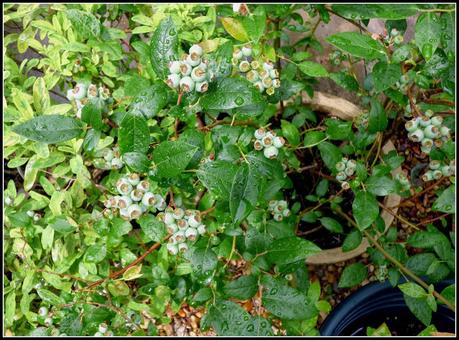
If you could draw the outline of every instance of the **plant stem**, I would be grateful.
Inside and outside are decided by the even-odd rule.
[[[378,202],[378,205],[386,211],[390,213],[393,216],[402,222],[413,228],[417,230],[419,230],[419,228],[415,225],[408,221],[404,218],[400,216],[395,213],[390,209],[389,209],[382,204],[383,203]]]

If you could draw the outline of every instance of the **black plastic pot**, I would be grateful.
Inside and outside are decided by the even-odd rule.
[[[382,283],[378,282],[371,283],[363,287],[352,294],[336,307],[332,313],[326,318],[320,329],[321,336],[346,336],[356,335],[365,336],[367,327],[378,328],[384,321],[390,330],[397,333],[396,335],[417,335],[425,327],[410,311],[404,301],[403,295],[398,287],[393,288],[388,281]],[[439,305],[436,312],[432,314],[432,324],[434,324],[439,332],[455,333],[455,315],[450,309],[443,305]],[[436,290],[440,291],[452,284],[454,284],[454,280],[446,280],[435,285]]]

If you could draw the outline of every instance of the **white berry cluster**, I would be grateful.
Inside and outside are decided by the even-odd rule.
[[[395,84],[395,87],[400,90],[402,91],[406,91],[408,88],[410,81],[408,74],[403,74]],[[411,106],[410,109],[411,111]]]
[[[203,235],[206,231],[206,227],[202,222],[199,210],[194,210],[168,207],[164,212],[157,215],[157,218],[161,220],[165,223],[168,233],[172,235],[169,239],[167,246],[167,250],[172,254],[175,255],[180,252],[185,252],[188,248],[187,242],[193,242],[197,239],[198,235]]]
[[[93,163],[96,168],[109,170],[110,169],[120,169],[123,167],[123,163],[121,157],[120,151],[118,146],[116,146],[111,149],[106,147],[96,154],[96,158],[94,159]]]
[[[113,332],[110,330],[109,329],[107,324],[105,323],[100,323],[98,329],[98,331],[93,335],[96,336],[113,336]]]
[[[429,170],[422,176],[422,180],[425,181],[437,180],[443,177],[444,176],[454,176],[455,174],[455,160],[453,160],[448,164],[443,164],[442,166],[442,162],[438,160],[432,160],[429,164]]]
[[[262,62],[252,58],[252,50],[250,45],[246,45],[240,49],[236,49],[233,53],[232,64],[238,67],[238,71],[245,75],[246,79],[255,85],[261,93],[266,90],[267,95],[272,95],[275,93],[275,89],[280,87],[279,73],[278,71],[271,62]]]
[[[347,157],[343,157],[342,160],[336,163],[335,167],[338,172],[336,175],[336,179],[341,183],[342,188],[346,190],[350,188],[349,184],[347,181],[350,177],[354,175],[356,168],[357,163],[353,160],[349,160]]]
[[[26,213],[29,217],[34,218],[32,219],[36,222],[40,220],[41,216],[39,213],[36,213],[32,210],[28,210]]]
[[[166,207],[166,203],[164,198],[160,194],[156,194],[150,191],[150,184],[148,180],[141,180],[139,175],[135,173],[132,173],[119,179],[116,184],[116,188],[121,196],[113,196],[108,198],[105,202],[105,207],[115,212],[119,209],[120,217],[126,220],[138,219],[141,215],[147,211],[156,212],[156,210],[163,211]]]
[[[254,143],[254,149],[258,151],[264,150],[263,152],[265,157],[269,159],[273,159],[277,157],[279,150],[285,143],[284,138],[277,136],[274,131],[267,131],[261,127],[255,131],[254,135],[256,139]]]
[[[194,91],[202,93],[207,91],[211,78],[208,73],[208,62],[202,58],[203,54],[203,48],[195,43],[189,50],[189,54],[185,54],[182,56],[182,60],[170,61],[169,68],[170,73],[167,78],[167,83],[170,87],[175,89],[179,88],[182,92],[190,92]]]
[[[103,100],[108,100],[110,97],[110,93],[108,89],[102,86],[98,88],[93,84],[87,85],[83,83],[78,83],[74,88],[67,91],[67,99],[70,101],[74,101],[76,105],[77,109],[76,117],[81,118],[81,113],[84,106],[88,101],[92,99],[99,98]]]
[[[410,181],[404,172],[399,172],[401,173],[396,174],[395,179],[401,184],[403,192],[404,191],[406,191],[410,189],[411,187]]]
[[[43,322],[46,327],[51,327],[53,324],[53,320],[50,316],[50,314],[48,308],[44,306],[43,306],[39,308],[38,313],[39,317],[42,318]]]
[[[390,32],[390,33],[385,36],[384,41],[385,43],[390,44],[400,45],[404,40],[403,35],[395,28],[393,28]]]
[[[284,217],[288,217],[290,214],[290,210],[288,209],[288,205],[286,201],[284,200],[271,200],[268,204],[268,209],[271,213],[273,216],[274,220],[278,221],[278,222],[282,221]]]
[[[366,112],[360,115],[355,119],[354,123],[357,128],[361,127],[364,129],[366,129],[368,126],[369,120],[369,116],[368,112]]]
[[[442,124],[443,120],[441,116],[433,116],[433,111],[428,110],[421,116],[413,119],[405,123],[405,127],[408,132],[408,138],[413,141],[421,143],[421,151],[427,154],[429,154],[433,146],[440,147],[448,140],[451,138],[450,129]]]

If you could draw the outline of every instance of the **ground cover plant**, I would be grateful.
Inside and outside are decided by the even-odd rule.
[[[403,292],[406,304],[421,324],[421,336],[437,332],[431,316],[441,304],[455,311],[455,283],[438,292],[434,284],[455,276],[455,5],[443,4],[229,4],[225,5],[173,4],[4,4],[3,120],[4,190],[3,194],[4,322],[6,335],[106,336],[111,335],[319,335],[319,326],[334,307],[334,295],[372,281],[388,281]],[[322,250],[337,247],[347,254],[368,241],[367,260],[347,263],[333,279],[334,290],[325,289],[307,258],[322,255]],[[344,94],[352,94],[359,114],[348,118],[313,103],[324,81],[329,81]],[[339,19],[353,29],[332,32],[320,41],[315,32]],[[392,330],[386,324],[368,325],[367,335],[388,335]],[[396,207],[384,204],[390,194],[402,198]],[[372,21],[382,24],[381,33],[372,32]],[[381,216],[384,212],[393,218],[389,226]],[[390,152],[382,151],[389,141],[395,146]]]

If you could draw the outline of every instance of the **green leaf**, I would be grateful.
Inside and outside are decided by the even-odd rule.
[[[244,78],[223,78],[210,88],[203,97],[201,97],[200,103],[203,109],[211,111],[224,112],[231,114],[239,113],[250,116],[257,116],[263,113],[266,103],[266,101],[254,85]]]
[[[64,304],[64,300],[60,297],[53,293],[48,290],[41,288],[42,289],[37,289],[37,292],[41,299],[46,303],[48,303],[52,305],[57,306],[61,304]]]
[[[164,223],[156,218],[155,216],[149,214],[141,217],[138,222],[142,230],[145,234],[148,240],[156,242],[160,242],[166,235],[166,229]]]
[[[326,119],[325,122],[326,127],[327,125],[326,133],[330,140],[348,140],[350,136],[352,133],[352,121],[344,121],[337,119]]]
[[[93,37],[98,37],[101,32],[101,25],[98,19],[92,14],[88,12],[74,9],[70,9],[65,11],[67,17],[71,22],[74,28],[74,31],[79,33],[83,39],[87,39]]]
[[[49,222],[51,227],[56,231],[64,235],[72,232],[76,230],[76,227],[68,222],[67,219],[63,216],[59,216],[54,218]]]
[[[436,329],[435,325],[429,325],[429,326],[424,329],[424,330],[417,334],[417,336],[434,336],[437,331],[437,327]]]
[[[343,271],[340,278],[338,286],[340,288],[349,288],[357,285],[361,283],[367,276],[367,269],[364,264],[360,263],[354,263],[347,266]]]
[[[238,170],[238,167],[230,162],[226,161],[217,160],[210,162],[205,163],[197,170],[197,177],[202,183],[212,194],[220,199],[227,200],[229,199],[231,189],[233,181],[234,176]]]
[[[328,217],[324,217],[320,219],[319,219],[322,225],[327,229],[332,232],[337,233],[343,233],[343,228],[341,224],[339,222],[332,218]]]
[[[396,182],[387,176],[370,176],[365,183],[367,190],[377,196],[386,196],[396,191]]]
[[[432,317],[432,311],[428,304],[427,303],[425,298],[414,298],[404,294],[403,296],[405,301],[405,302],[412,313],[426,326],[430,325]]]
[[[413,282],[405,282],[407,283],[399,284],[398,286],[403,293],[408,296],[415,298],[421,298],[426,296],[426,293],[423,287]]]
[[[132,115],[127,115],[123,120],[118,131],[118,138],[120,150],[122,154],[130,152],[134,152],[145,153],[148,151],[150,142],[150,133],[147,121],[144,117],[140,116]]]
[[[250,40],[257,42],[263,35],[265,30],[266,24],[266,15],[264,6],[258,6],[252,14],[251,16],[246,16],[242,17],[242,23],[247,34]]]
[[[95,244],[89,247],[88,247],[85,253],[84,260],[87,262],[94,263],[98,263],[102,261],[106,256],[107,254],[107,250],[105,244]]]
[[[385,322],[384,323],[380,325],[377,329],[375,329],[371,327],[367,327],[367,336],[390,336],[392,335],[388,327]]]
[[[291,263],[306,259],[309,256],[318,253],[320,250],[320,248],[310,241],[297,237],[288,237],[273,241],[269,246],[268,251],[267,257],[269,261],[278,265],[288,264]]]
[[[263,306],[273,315],[282,319],[291,320],[301,320],[308,319],[318,314],[318,312],[314,305],[309,303],[307,296],[296,289],[288,286],[287,282],[284,280],[266,275],[262,277],[261,283],[263,287],[263,294],[262,298]]]
[[[16,312],[16,295],[14,291],[10,293],[9,293],[5,300],[5,316],[4,314],[5,322],[6,326],[12,326],[14,321],[14,317]]]
[[[169,62],[175,60],[179,60],[178,51],[178,33],[174,23],[171,17],[167,17],[162,20],[152,36],[150,44],[150,59],[152,67],[157,76],[162,79],[165,79],[169,73]]]
[[[298,145],[300,142],[300,133],[297,127],[291,123],[286,120],[281,120],[281,127],[283,136],[288,140],[288,142],[294,146]]]
[[[168,102],[168,90],[166,85],[162,82],[158,82],[154,84],[145,88],[137,94],[133,99],[130,105],[130,112],[135,115],[143,115],[146,119],[156,116],[158,112],[166,106]]]
[[[455,302],[455,284],[452,284],[442,290],[441,295],[452,304],[456,303]],[[439,301],[439,303],[443,303],[441,302]]]
[[[258,289],[258,285],[257,278],[253,275],[245,275],[247,276],[242,276],[235,280],[227,282],[224,286],[222,291],[229,297],[236,298],[242,300],[246,300],[251,298],[257,293]]]
[[[388,119],[385,111],[381,103],[375,98],[371,98],[371,109],[369,113],[368,132],[373,133],[380,131],[384,131],[387,127],[388,123]]]
[[[393,85],[399,80],[402,75],[400,65],[398,64],[389,64],[385,62],[381,61],[374,65],[372,71],[372,75],[373,79],[374,87],[377,93],[381,92],[387,89]]]
[[[362,241],[362,235],[360,231],[356,229],[350,232],[346,237],[343,242],[342,248],[343,252],[347,252],[357,248],[360,245]]]
[[[217,256],[213,250],[209,249],[200,248],[196,248],[193,252],[191,258],[191,263],[193,271],[197,276],[201,276],[207,277],[212,274],[212,271],[217,268],[218,260]]]
[[[100,107],[94,103],[92,102],[87,103],[89,104],[84,105],[81,115],[81,120],[85,122],[97,130],[102,130],[104,126],[103,122],[102,121],[102,112]]]
[[[249,39],[248,35],[245,29],[243,24],[238,20],[233,18],[227,17],[222,17],[221,20],[223,26],[228,33],[234,38],[242,42],[247,42]]]
[[[334,172],[336,163],[340,161],[342,157],[342,154],[339,148],[333,144],[325,141],[317,145],[320,152],[321,157],[328,169],[329,168],[332,172],[333,170]]]
[[[367,35],[362,34],[354,32],[342,32],[330,36],[326,38],[329,43],[342,50],[354,56],[363,58],[367,60],[381,59],[386,57],[386,53],[383,45],[378,41],[374,40]]]
[[[442,235],[438,233],[434,232],[426,231],[418,231],[413,234],[410,235],[407,240],[407,243],[413,247],[420,248],[429,248],[433,247],[440,242],[444,240]]]
[[[359,89],[359,84],[356,79],[352,76],[346,73],[342,72],[338,72],[336,73],[330,73],[329,76],[335,83],[347,90],[351,92],[357,92]]]
[[[326,137],[325,133],[321,131],[310,131],[305,134],[304,139],[304,146],[309,148],[315,146],[329,138],[327,137]]]
[[[41,158],[36,160],[33,165],[33,169],[39,169],[48,168],[60,163],[62,163],[66,158],[64,154],[60,152],[56,151],[52,151],[47,158]]]
[[[150,166],[151,162],[145,154],[137,152],[127,152],[122,155],[122,158],[124,162],[132,171],[137,172],[143,173],[147,172]]]
[[[79,136],[82,132],[82,125],[80,121],[73,118],[59,115],[45,115],[43,116],[36,117],[21,124],[17,125],[12,128],[12,131],[27,138],[32,140],[49,144],[57,143],[69,140]]]
[[[455,52],[455,34],[450,32],[455,32],[455,12],[445,12],[447,13],[442,13],[440,19],[440,23],[441,27],[444,32],[441,36],[441,43],[445,50],[445,52]]]
[[[429,60],[436,50],[440,43],[440,39],[442,35],[442,29],[440,24],[440,20],[437,14],[432,12],[428,12],[426,13],[422,13],[417,19],[415,27],[415,42],[425,59]]]
[[[256,204],[259,191],[257,178],[253,170],[245,163],[238,168],[239,169],[234,177],[231,188],[229,200],[229,205],[231,216],[233,220],[233,223],[238,224],[248,216]]]
[[[432,210],[434,211],[438,211],[446,213],[455,214],[455,192],[454,185],[450,185],[448,188],[446,188],[434,202],[432,206]]]
[[[348,19],[357,20],[377,18],[381,19],[392,20],[404,19],[414,15],[418,12],[418,4],[395,4],[393,3],[389,5],[385,4],[336,4],[332,5],[332,10]]]
[[[101,134],[101,132],[92,128],[87,131],[83,143],[83,149],[88,152],[90,152],[95,149],[98,144],[100,140]]]
[[[325,67],[318,63],[313,62],[309,61],[304,61],[297,65],[301,72],[302,72],[308,76],[313,77],[327,77],[330,75],[329,74]]]
[[[153,160],[157,167],[157,175],[160,177],[170,178],[180,175],[183,170],[185,170],[198,148],[194,145],[179,141],[165,141],[158,145],[153,152]]]
[[[360,191],[356,193],[352,206],[353,215],[359,229],[363,230],[369,227],[376,219],[379,215],[379,210],[378,203],[375,197],[369,192]]]
[[[47,90],[45,81],[44,77],[38,77],[34,83],[33,88],[33,94],[34,106],[36,111],[43,111],[48,108],[49,108],[50,104],[50,98],[48,90]]]

